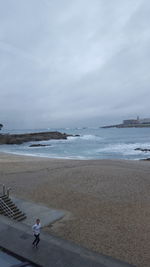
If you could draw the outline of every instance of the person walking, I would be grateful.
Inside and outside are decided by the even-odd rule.
[[[33,242],[32,243],[33,247],[39,248],[38,247],[38,245],[40,241],[40,230],[41,228],[40,219],[37,219],[36,222],[32,227],[33,233],[35,238]]]

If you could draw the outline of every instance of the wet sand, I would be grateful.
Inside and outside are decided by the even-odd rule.
[[[63,219],[46,228],[45,230],[93,250],[136,265],[140,267],[150,267],[150,166],[150,162],[142,161],[104,160],[65,160],[30,157],[26,157],[0,153],[0,183],[4,183],[12,189],[11,195],[44,204],[52,208],[65,210],[68,214]]]

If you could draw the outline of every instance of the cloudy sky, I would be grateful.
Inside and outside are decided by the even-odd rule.
[[[0,0],[0,121],[8,128],[29,128],[95,126],[123,121],[122,119],[135,117],[138,115],[142,117],[150,117],[150,32],[150,0],[144,0],[22,0]]]

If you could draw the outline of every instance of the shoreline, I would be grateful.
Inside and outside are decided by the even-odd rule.
[[[145,158],[137,159],[138,158],[132,159],[127,159],[123,158],[125,159],[119,158],[86,158],[81,156],[77,157],[51,157],[42,155],[32,154],[28,154],[13,152],[6,152],[0,151],[0,155],[6,154],[7,155],[11,155],[23,157],[40,158],[50,159],[57,160],[74,160],[81,161],[79,160],[84,161],[100,161],[105,160],[112,161],[110,160],[115,161],[132,161],[130,162],[138,161],[136,162],[143,161],[148,161],[150,160],[146,160],[149,158]]]
[[[81,157],[80,155],[77,159],[77,156],[76,158],[70,157],[50,157],[42,155],[32,154],[26,154],[14,152],[1,152],[0,150],[0,155],[3,154],[13,155],[17,155],[21,157],[31,157],[40,158],[53,159],[60,160],[58,159],[62,160],[60,159],[69,160],[95,160],[97,159],[93,159],[91,158],[92,159]],[[100,160],[102,159],[98,159],[96,160]]]
[[[144,161],[103,159],[89,160],[79,160],[55,159],[9,154],[0,152],[0,183],[3,183],[12,188],[11,195],[26,200],[41,203],[51,208],[67,211],[69,215],[58,221],[45,229],[48,233],[56,235],[90,249],[130,263],[140,267],[149,267],[150,261],[149,249],[150,245],[150,211],[149,207],[150,199],[150,164]]]

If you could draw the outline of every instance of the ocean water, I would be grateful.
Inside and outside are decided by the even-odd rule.
[[[2,130],[1,133],[25,133],[29,132],[50,131],[56,131],[64,132],[69,134],[80,135],[79,137],[70,137],[66,140],[54,140],[35,142],[30,142],[19,145],[0,145],[0,151],[3,152],[13,153],[23,155],[39,156],[43,157],[54,158],[79,159],[126,159],[137,160],[146,158],[150,157],[150,152],[135,151],[135,149],[139,147],[142,148],[150,148],[150,128],[110,128],[106,129],[98,128],[63,128],[59,129],[51,129],[19,130]],[[46,144],[49,146],[41,147],[28,147],[35,143]]]

